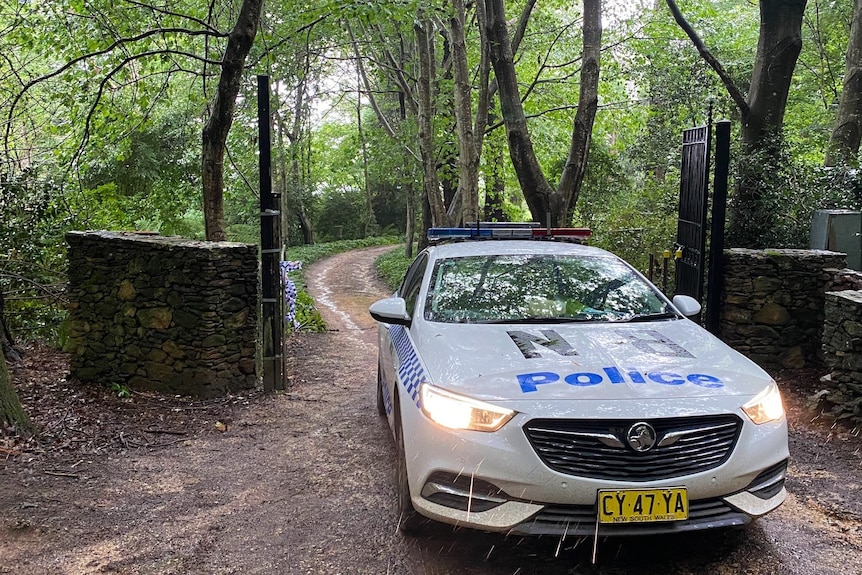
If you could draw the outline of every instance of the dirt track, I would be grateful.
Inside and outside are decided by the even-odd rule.
[[[376,333],[365,309],[386,291],[371,274],[371,260],[386,247],[332,257],[307,271],[310,287],[332,331],[292,340],[289,391],[274,397],[254,397],[234,405],[227,431],[202,433],[157,450],[131,449],[62,462],[9,459],[0,472],[0,573],[39,573],[208,574],[212,573],[508,575],[596,573],[683,574],[862,574],[862,502],[858,496],[862,474],[862,440],[808,423],[812,414],[803,408],[804,390],[787,395],[792,427],[791,497],[782,508],[749,528],[710,534],[599,542],[597,567],[590,565],[590,541],[526,540],[441,528],[428,537],[407,540],[397,533],[391,472],[392,442],[374,407]],[[47,473],[60,468],[66,475]]]

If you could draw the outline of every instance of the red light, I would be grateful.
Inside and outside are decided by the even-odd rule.
[[[591,230],[587,228],[533,228],[532,233],[533,237],[552,237],[556,236],[561,237],[573,237],[583,239],[588,239],[591,235]]]

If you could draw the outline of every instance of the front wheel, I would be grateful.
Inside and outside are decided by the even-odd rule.
[[[418,535],[422,533],[428,520],[418,513],[412,505],[407,471],[406,458],[398,397],[393,400],[395,412],[395,437],[396,449],[395,478],[397,497],[397,507],[399,514],[398,528],[404,535]]]

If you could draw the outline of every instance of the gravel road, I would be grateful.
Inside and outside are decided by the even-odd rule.
[[[306,271],[310,289],[330,328],[329,333],[296,337],[287,344],[290,361],[288,390],[273,397],[256,397],[236,406],[225,432],[204,434],[156,451],[133,450],[85,459],[75,465],[73,477],[46,475],[42,469],[12,464],[0,470],[0,573],[33,574],[119,573],[124,574],[358,574],[426,575],[699,574],[862,574],[862,455],[860,438],[813,423],[801,397],[787,397],[792,425],[789,501],[778,510],[747,528],[706,534],[598,541],[596,565],[591,564],[592,540],[524,539],[439,527],[422,538],[406,538],[397,533],[391,465],[394,444],[375,409],[376,332],[366,307],[387,292],[371,272],[373,259],[388,248],[373,248],[325,259]]]

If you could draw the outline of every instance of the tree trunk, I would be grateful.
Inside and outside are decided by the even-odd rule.
[[[555,226],[564,227],[571,225],[575,208],[585,174],[594,122],[598,107],[598,90],[602,32],[601,9],[601,0],[584,0],[583,45],[578,107],[574,123],[569,154],[556,194],[561,205],[552,211],[556,216]]]
[[[2,345],[0,345],[0,436],[10,427],[16,433],[23,435],[30,435],[36,430],[23,408],[9,377]],[[1,335],[0,339],[4,339]]]
[[[422,202],[422,228],[419,234],[417,242],[417,247],[419,251],[425,249],[429,244],[428,236],[427,233],[429,228],[433,226],[430,203],[426,194],[421,194]]]
[[[535,221],[546,222],[548,217],[555,226],[569,225],[583,180],[598,102],[599,57],[601,46],[601,0],[584,0],[583,57],[578,111],[575,118],[567,161],[557,189],[552,188],[541,168],[533,147],[519,93],[503,0],[486,0],[488,40],[490,44],[490,57],[495,73],[503,118],[505,123],[511,159],[527,204]]]
[[[298,204],[298,215],[300,227],[303,235],[303,240],[305,245],[314,245],[315,241],[314,237],[313,226],[307,212],[303,199],[300,197]]]
[[[356,110],[357,128],[360,144],[363,180],[363,188],[365,199],[365,213],[363,217],[363,238],[371,237],[376,231],[376,220],[373,208],[372,195],[369,183],[368,156],[367,141],[362,118],[362,80],[358,65],[357,66],[357,88],[356,92],[357,100]]]
[[[551,208],[551,197],[553,190],[540,166],[533,147],[520,97],[503,0],[486,0],[488,41],[490,45],[490,58],[495,74],[501,109],[505,124],[511,160],[527,204],[534,219],[543,222]]]
[[[846,68],[841,99],[839,105],[836,124],[832,134],[825,162],[826,167],[841,164],[852,166],[859,166],[858,157],[862,135],[862,0],[855,0],[853,15],[848,46],[846,54]]]
[[[784,183],[774,181],[774,164],[781,161],[781,135],[788,96],[796,63],[802,47],[801,30],[807,0],[760,0],[760,32],[750,89],[746,97],[681,14],[674,0],[666,0],[676,20],[693,42],[704,59],[716,72],[740,110],[742,121],[742,139],[747,161],[741,162],[734,200],[729,209],[728,244],[752,248],[765,247],[770,242],[777,215],[767,196],[775,194]]]
[[[759,39],[750,90],[746,99],[748,110],[743,109],[741,138],[745,152],[752,161],[741,163],[735,197],[728,211],[729,226],[727,236],[729,245],[757,248],[765,248],[774,241],[772,235],[778,216],[768,197],[773,196],[787,183],[777,181],[771,166],[776,162],[786,161],[781,158],[781,139],[785,112],[793,74],[802,45],[801,30],[807,0],[760,0],[761,23]]]
[[[16,349],[14,339],[6,321],[5,312],[5,300],[2,288],[0,288],[0,347],[0,351],[11,355],[13,361],[17,361],[21,359]]]
[[[406,221],[406,227],[405,234],[406,238],[405,257],[409,259],[413,259],[413,244],[415,237],[415,222],[416,218],[415,213],[415,205],[416,203],[415,192],[411,181],[408,187],[407,198]]]
[[[801,28],[807,0],[760,0],[761,25],[750,90],[747,97],[748,113],[743,116],[742,141],[748,147],[757,147],[765,138],[769,139],[779,136],[781,131],[793,74],[802,46]]]
[[[443,200],[440,194],[434,149],[434,136],[432,120],[433,114],[433,103],[431,83],[435,75],[435,65],[434,46],[431,33],[433,25],[430,19],[426,17],[424,11],[420,9],[414,28],[417,40],[417,48],[419,59],[418,97],[419,103],[419,138],[423,172],[423,184],[424,194],[428,201],[433,226],[446,226],[446,213]]]
[[[209,241],[222,241],[226,239],[223,199],[224,185],[224,162],[226,141],[233,119],[237,96],[240,90],[245,61],[255,39],[262,7],[262,0],[243,0],[237,22],[229,36],[222,62],[222,68],[216,93],[209,118],[203,130],[202,142],[203,201],[206,235]]]
[[[492,148],[490,153],[493,153],[493,167],[490,182],[486,182],[486,190],[484,208],[484,220],[492,222],[502,222],[507,220],[503,209],[503,198],[505,191],[505,183],[503,174],[504,168],[504,154],[502,149],[496,150]]]
[[[276,179],[280,202],[280,218],[281,236],[282,246],[290,246],[290,217],[287,175],[288,174],[284,122],[279,111],[277,109],[274,114],[277,138],[278,157],[277,166],[277,174]],[[276,83],[276,94],[278,94],[278,83]]]
[[[458,162],[459,168],[459,182],[456,197],[456,211],[450,210],[449,215],[453,221],[472,222],[479,221],[478,183],[479,161],[479,152],[475,141],[471,97],[472,89],[468,67],[465,32],[466,20],[464,0],[452,0],[453,13],[450,19],[452,52],[454,68],[454,94],[456,127],[458,136],[459,152]]]

